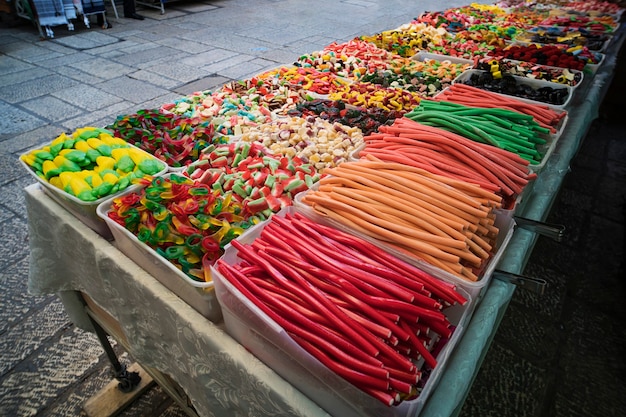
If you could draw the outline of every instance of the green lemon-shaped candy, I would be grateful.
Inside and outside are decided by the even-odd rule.
[[[138,163],[138,168],[144,173],[149,175],[153,175],[157,173],[162,170],[162,164],[158,161],[151,158],[147,158]]]
[[[99,198],[109,195],[113,187],[113,184],[109,182],[105,181],[104,181],[98,186],[93,188],[92,190],[92,194],[96,199]]]
[[[132,159],[129,155],[122,155],[118,160],[116,166],[116,168],[124,173],[128,173],[132,172],[135,167],[135,164]]]

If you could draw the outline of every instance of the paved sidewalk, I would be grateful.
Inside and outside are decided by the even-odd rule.
[[[103,30],[94,23],[89,30],[79,21],[72,32],[61,26],[53,27],[54,39],[41,40],[37,28],[22,19],[16,22],[2,14],[0,24],[0,233],[0,347],[0,416],[80,416],[83,403],[110,381],[109,364],[96,337],[73,326],[56,297],[32,297],[26,293],[29,253],[23,188],[34,181],[18,164],[18,154],[81,126],[105,126],[117,116],[156,107],[196,91],[212,89],[232,80],[245,78],[331,44],[396,27],[425,11],[465,5],[467,1],[411,2],[396,0],[324,0],[312,2],[301,0],[242,0],[196,1],[167,2],[165,12],[138,6],[138,12],[147,18],[143,21],[115,17],[108,1],[108,18],[114,28]],[[550,220],[568,225],[568,241],[558,244],[540,238],[526,273],[547,278],[552,288],[542,297],[517,291],[461,413],[462,417],[621,416],[626,408],[626,367],[623,359],[626,345],[623,260],[624,230],[623,206],[626,188],[626,123],[608,107],[594,127],[575,161]],[[124,412],[123,416],[180,416],[184,415],[159,388],[155,387]],[[606,100],[623,109],[623,66],[616,82],[617,93]],[[116,345],[124,363],[133,361]]]

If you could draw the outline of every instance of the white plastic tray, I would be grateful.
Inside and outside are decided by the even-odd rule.
[[[131,232],[108,217],[115,196],[101,203],[97,208],[97,215],[104,221],[114,237],[114,245],[129,258],[204,316],[213,322],[219,322],[222,318],[221,310],[215,294],[214,282],[203,282],[195,281],[190,278],[173,264],[163,257],[150,247],[141,241]],[[130,190],[120,195],[125,195],[129,193],[139,191],[140,189]]]
[[[580,74],[580,79],[578,83],[573,86],[568,86],[573,90],[574,90],[581,85],[584,79],[584,71],[581,71],[573,69],[566,69],[570,72],[576,74]],[[489,56],[485,56],[484,60],[485,59],[496,59],[505,62],[516,64],[522,63],[524,61],[520,61],[506,58],[496,58]],[[538,64],[534,65],[535,67],[556,70],[565,70],[566,68],[545,65]],[[556,83],[554,84],[560,85],[564,85],[566,84]],[[532,79],[531,77],[521,76],[522,77]],[[548,80],[543,80],[546,81]]]
[[[536,90],[543,87],[549,87],[555,89],[567,89],[567,95],[564,103],[560,105],[534,100],[526,99],[529,102],[545,105],[547,104],[555,108],[563,110],[568,106],[571,100],[573,93],[572,87],[565,85],[542,80],[537,80],[526,77],[517,76],[513,75],[518,84],[527,85]],[[485,73],[488,71],[471,69],[464,72],[455,79],[452,83],[461,83],[475,74]],[[523,98],[513,95],[505,95],[507,96],[517,98]]]
[[[313,208],[302,201],[307,192],[317,190],[319,186],[319,181],[310,190],[298,194],[294,199],[294,206],[296,211],[321,224],[327,225],[359,237],[377,246],[400,259],[425,271],[438,278],[453,284],[465,291],[476,301],[481,298],[487,285],[490,281],[494,270],[511,238],[514,230],[514,222],[510,214],[496,217],[495,226],[499,228],[499,232],[495,246],[495,253],[488,261],[477,281],[471,281],[461,278],[416,258],[401,252],[380,240],[362,234],[339,222],[317,213]]]
[[[461,337],[470,315],[470,309],[474,304],[470,295],[462,293],[468,300],[465,306],[455,305],[445,310],[450,322],[457,327],[451,338],[437,357],[438,364],[430,376],[420,395],[415,400],[407,400],[396,406],[388,407],[346,381],[330,370],[298,345],[282,328],[245,297],[218,272],[214,267],[212,273],[214,278],[217,295],[222,309],[226,330],[230,335],[267,365],[327,411],[330,415],[345,417],[403,417],[416,416],[435,387],[451,353]],[[244,243],[250,243],[259,236],[267,221],[250,229],[236,240]],[[230,264],[238,263],[237,250],[228,244],[222,259]],[[274,215],[283,216],[287,213],[293,213],[293,207],[288,207]]]
[[[48,182],[37,176],[30,166],[20,159],[20,162],[24,167],[42,186],[43,191],[55,201],[70,212],[83,223],[103,237],[108,239],[111,238],[111,232],[103,220],[96,213],[98,205],[110,198],[121,195],[130,190],[137,190],[142,186],[132,185],[121,191],[115,194],[109,195],[93,201],[83,201],[59,188],[52,185]],[[131,144],[129,146],[134,147],[157,161],[163,165],[163,169],[153,176],[159,176],[164,175],[168,169],[167,164],[150,154]]]

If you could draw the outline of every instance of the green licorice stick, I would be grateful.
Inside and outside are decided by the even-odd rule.
[[[481,136],[471,129],[470,129],[455,121],[443,120],[428,114],[423,113],[410,116],[410,119],[429,126],[441,128],[458,134],[478,142],[489,143]]]
[[[461,124],[465,129],[473,132],[480,136],[486,143],[495,144],[492,142],[501,142],[503,143],[512,142],[525,147],[533,147],[532,142],[528,140],[525,136],[512,131],[512,129],[502,128],[492,121],[477,117],[455,117],[455,115],[441,114],[438,112],[432,112],[423,112],[423,114],[436,115],[440,118],[453,123]],[[528,131],[526,136],[533,136]]]
[[[460,131],[463,131],[470,135],[470,139],[477,141],[487,143],[498,147],[497,141],[477,124],[473,123],[469,123],[453,116],[440,112],[423,112],[421,117],[446,127],[446,130],[450,130],[458,133],[464,136]]]
[[[497,117],[531,121],[535,119],[530,115],[517,112],[506,109],[496,108],[489,108],[473,107],[455,103],[444,101],[423,100],[420,101],[420,107],[436,110],[440,110],[448,112],[452,111],[456,114],[473,115],[491,114]]]

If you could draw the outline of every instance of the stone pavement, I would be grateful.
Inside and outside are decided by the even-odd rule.
[[[198,90],[212,89],[234,79],[241,79],[295,59],[298,55],[320,49],[334,40],[339,42],[401,25],[425,10],[438,10],[470,3],[461,1],[415,3],[397,0],[322,0],[314,3],[301,0],[244,0],[194,1],[167,2],[165,14],[153,8],[137,7],[147,20],[115,19],[109,2],[107,6],[112,29],[85,28],[80,21],[72,32],[61,26],[53,27],[55,38],[42,41],[36,28],[30,22],[0,14],[0,224],[0,236],[5,243],[0,246],[0,416],[76,416],[82,414],[82,404],[110,381],[108,362],[95,336],[73,326],[56,296],[34,297],[27,294],[28,240],[22,189],[34,181],[18,164],[19,153],[42,144],[61,134],[88,125],[103,126],[119,115],[157,106]],[[624,266],[624,203],[626,188],[626,124],[623,118],[625,66],[621,66],[601,113],[572,165],[549,220],[567,225],[567,240],[559,244],[540,237],[525,272],[550,282],[544,297],[517,290],[461,412],[464,417],[622,416],[626,407],[626,354]],[[156,386],[123,412],[123,416],[183,416],[183,412]],[[115,345],[123,362],[132,363],[132,358]]]

